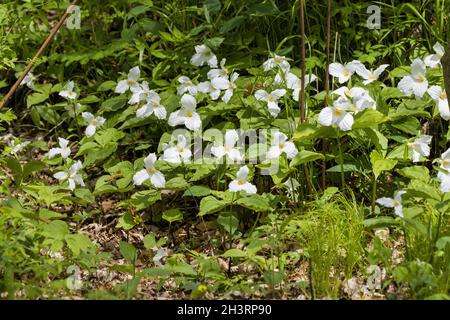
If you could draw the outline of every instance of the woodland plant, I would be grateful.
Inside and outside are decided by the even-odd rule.
[[[115,74],[105,65],[86,64],[95,59],[87,55],[85,64],[67,54],[63,59],[68,67],[74,62],[92,71],[81,77],[46,77],[45,73],[28,74],[21,86],[27,113],[38,135],[12,136],[23,131],[10,129],[24,119],[15,119],[14,110],[1,110],[0,127],[5,133],[1,163],[5,173],[0,174],[0,255],[0,293],[7,292],[6,298],[14,298],[23,289],[31,298],[64,289],[69,293],[100,297],[100,292],[86,286],[88,275],[70,274],[80,268],[91,275],[112,260],[109,271],[128,275],[122,284],[108,290],[120,298],[142,297],[138,283],[145,277],[159,282],[157,292],[173,280],[178,290],[192,298],[211,298],[235,292],[237,296],[253,297],[354,298],[390,297],[449,298],[450,244],[450,151],[447,146],[450,112],[442,75],[443,46],[437,41],[433,46],[434,54],[421,45],[402,55],[402,62],[363,52],[352,56],[335,55],[327,70],[322,56],[310,48],[304,73],[296,66],[297,57],[287,39],[251,56],[251,65],[241,56],[227,55],[227,32],[239,27],[231,17],[214,35],[220,15],[212,4],[221,1],[205,1],[203,8],[205,24],[181,30],[174,25],[164,28],[160,21],[143,21],[120,35],[133,38],[139,51],[110,57]],[[127,236],[115,244],[113,258],[89,229],[102,230],[101,223],[112,216],[109,224]],[[132,8],[126,16],[136,20],[148,10],[159,14],[172,8],[145,4]],[[255,15],[271,10],[268,2],[246,8]],[[52,285],[45,290],[38,285],[49,271]],[[380,272],[378,285],[371,286],[367,273]],[[327,74],[332,80],[331,90],[323,89]],[[159,225],[163,231],[151,231],[150,225]],[[47,258],[57,253],[61,263]],[[97,52],[109,57],[111,48]],[[141,27],[151,34],[138,36]],[[305,109],[305,122],[300,116],[301,107]],[[228,9],[236,3],[225,1]],[[388,238],[380,236],[380,230],[388,234]]]

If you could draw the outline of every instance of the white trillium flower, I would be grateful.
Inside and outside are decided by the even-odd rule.
[[[168,124],[171,126],[175,126],[183,124],[190,130],[195,131],[200,130],[202,123],[201,119],[199,115],[196,111],[196,99],[192,96],[188,94],[184,94],[181,99],[181,104],[182,106],[180,110],[171,113],[169,117]]]
[[[447,95],[444,89],[439,86],[431,86],[427,91],[428,93],[438,106],[439,112],[440,112],[440,116],[445,120],[450,120],[450,112]]]
[[[55,173],[53,177],[59,180],[60,181],[68,180],[69,185],[69,189],[72,191],[75,189],[76,185],[85,186],[82,176],[77,172],[83,168],[81,161],[78,161],[75,163],[70,167],[68,172],[62,171]]]
[[[438,181],[439,179],[441,183],[440,186],[440,190],[443,192],[450,192],[450,148],[449,148],[441,155],[440,164],[440,170],[437,175]]]
[[[69,146],[70,141],[63,138],[58,138],[60,148],[51,148],[48,153],[48,158],[52,158],[58,154],[60,154],[62,158],[66,159],[67,158],[70,156],[71,152],[71,150]]]
[[[215,78],[220,77],[227,78],[229,73],[229,70],[226,68],[225,67],[226,60],[227,59],[223,58],[220,63],[220,69],[218,68],[210,69],[212,70],[208,71],[207,76],[209,80],[213,80]]]
[[[132,97],[129,99],[128,104],[133,105],[139,103],[139,102],[147,100],[147,99],[150,94],[152,90],[149,89],[149,86],[147,81],[144,81],[140,84],[138,84],[139,88],[133,92]]]
[[[398,88],[407,96],[414,94],[416,98],[422,98],[428,88],[428,82],[425,75],[426,67],[424,62],[417,57],[412,63],[411,68],[411,74],[402,78],[398,84]]]
[[[290,141],[288,141],[288,137],[283,133],[277,131],[272,134],[272,144],[266,156],[270,159],[275,159],[279,157],[283,152],[286,153],[287,158],[290,159],[294,158],[297,155],[298,151],[294,143]]]
[[[236,175],[236,179],[230,182],[229,187],[229,191],[232,192],[236,192],[243,191],[249,194],[256,194],[257,190],[256,186],[247,181],[249,173],[249,168],[246,166],[242,166],[238,171]]]
[[[124,93],[129,90],[133,92],[139,91],[140,87],[138,80],[140,77],[140,70],[138,66],[135,67],[129,70],[128,77],[127,79],[119,81],[115,89],[115,93],[119,93],[120,94]]]
[[[373,70],[369,70],[362,64],[357,64],[355,68],[356,73],[364,79],[363,84],[366,85],[374,81],[378,80],[379,77],[389,65],[390,64],[384,64],[379,66],[377,69]]]
[[[444,55],[445,51],[444,47],[440,44],[439,43],[435,43],[435,45],[433,47],[435,54],[433,54],[429,55],[424,58],[424,62],[426,66],[433,68],[440,66],[441,64],[440,60],[441,60]]]
[[[74,87],[74,81],[70,81],[68,85],[61,91],[59,93],[60,96],[68,99],[73,100],[77,98],[77,93],[73,91]]]
[[[138,171],[133,177],[134,184],[139,186],[143,183],[148,180],[157,188],[164,188],[166,182],[163,174],[155,168],[155,164],[157,160],[155,153],[150,153],[144,160],[145,169]]]
[[[16,144],[15,140],[13,138],[9,144],[9,145],[13,150],[12,149],[11,154],[15,153],[19,153],[20,152],[27,146],[32,142],[30,141],[25,141],[21,143]]]
[[[186,138],[182,135],[178,135],[177,138],[177,143],[175,146],[166,148],[162,157],[162,160],[172,163],[178,164],[182,162],[186,162],[190,160],[190,159],[192,155],[191,149],[187,148],[187,142]]]
[[[360,87],[353,87],[349,90],[346,86],[340,88],[333,91],[332,93],[339,95],[340,98],[346,100],[350,103],[354,105],[356,113],[362,111],[366,109],[371,109],[376,110],[376,103],[374,99],[370,96],[368,91]]]
[[[237,85],[235,83],[239,76],[239,74],[235,72],[231,75],[230,80],[227,80],[227,83],[224,89],[225,91],[223,96],[222,97],[222,101],[226,103],[228,103],[234,94],[234,89],[238,88],[237,87]],[[213,82],[216,81],[217,78],[213,80]]]
[[[220,97],[221,91],[221,89],[217,87],[218,85],[218,81],[220,82],[224,82],[228,81],[224,78],[220,77],[221,78],[216,78],[212,80],[219,80],[217,81],[208,81],[203,82],[199,83],[197,87],[200,92],[204,93],[209,94],[212,100],[216,100]]]
[[[36,78],[30,71],[24,78],[21,82],[20,85],[26,85],[28,88],[33,89],[34,85],[33,81],[37,79]]]
[[[394,198],[391,198],[385,197],[377,199],[376,202],[381,205],[388,208],[394,208],[395,210],[396,215],[400,217],[403,217],[402,201],[401,196],[407,192],[405,191],[399,191],[395,193]]]
[[[301,81],[299,77],[298,77],[294,74],[290,72],[287,72],[284,76],[283,78],[283,72],[278,72],[275,77],[273,82],[275,85],[279,85],[285,83],[286,87],[290,89],[294,90],[292,96],[295,101],[299,101],[299,96],[301,88]],[[317,79],[317,77],[313,74],[309,74],[305,75],[305,87]]]
[[[225,156],[229,159],[234,162],[239,162],[243,160],[243,157],[241,153],[235,146],[239,139],[238,131],[234,130],[227,130],[225,134],[224,145],[222,146],[215,146],[211,147],[211,152],[216,158],[221,158]]]
[[[87,137],[91,137],[95,134],[97,127],[101,126],[105,123],[106,119],[100,116],[95,117],[92,113],[88,112],[83,112],[82,115],[83,119],[89,124],[86,128],[85,133]]]
[[[334,102],[333,106],[324,107],[319,114],[318,119],[319,124],[326,126],[331,126],[335,124],[343,131],[347,131],[351,130],[354,120],[352,114],[346,111],[350,107],[350,103],[343,99],[339,99]]]
[[[412,156],[412,160],[413,162],[417,162],[420,160],[420,156],[428,157],[430,154],[430,149],[429,144],[430,144],[432,140],[432,136],[426,135],[422,135],[416,139],[412,142],[408,143],[408,145],[412,150],[413,155]]]
[[[198,90],[197,84],[196,86],[189,77],[184,76],[180,76],[178,79],[178,81],[181,85],[177,87],[177,93],[178,95],[182,95],[187,92],[192,95],[194,96],[197,94]]]
[[[195,66],[201,66],[205,64],[206,63],[212,68],[217,68],[217,58],[210,48],[203,44],[201,45],[196,45],[195,48],[196,53],[191,57],[190,63]]]
[[[278,67],[285,73],[289,72],[290,68],[290,65],[285,56],[274,55],[274,57],[269,59],[263,63],[263,67],[264,71],[268,71],[273,69],[276,67]]]
[[[349,80],[356,70],[356,69],[362,65],[359,61],[355,60],[344,65],[340,63],[331,63],[329,66],[329,72],[333,77],[337,77],[340,84],[347,82]]]
[[[264,90],[260,89],[255,92],[255,97],[257,100],[267,102],[267,105],[270,113],[273,117],[277,117],[279,113],[281,110],[278,105],[278,100],[286,94],[286,90],[284,89],[277,89],[269,93]]]
[[[145,104],[137,110],[136,115],[136,116],[140,118],[144,118],[149,116],[154,113],[157,118],[160,119],[165,119],[167,114],[165,107],[159,102],[161,102],[160,97],[155,91],[151,90],[146,94],[146,104]]]

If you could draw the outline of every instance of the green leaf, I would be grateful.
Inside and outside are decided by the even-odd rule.
[[[136,227],[137,223],[134,218],[133,215],[129,212],[127,212],[119,218],[117,223],[116,228],[121,228],[125,230],[126,231],[131,230],[135,225]]]
[[[388,216],[378,216],[380,217],[366,219],[363,221],[363,225],[367,228],[370,229],[374,229],[386,227],[394,226],[399,224],[399,221],[398,221],[392,217]]]
[[[150,233],[145,236],[143,240],[144,246],[145,248],[150,250],[154,248],[156,245],[156,239],[154,234],[152,233]]]
[[[439,238],[436,243],[436,247],[440,250],[443,250],[447,247],[445,246],[450,246],[450,236],[446,236]]]
[[[441,199],[439,190],[435,187],[420,180],[412,179],[408,186],[408,192],[410,195],[420,197],[424,199],[432,199],[440,201]]]
[[[116,111],[121,109],[127,105],[128,100],[126,96],[117,96],[104,101],[101,106],[100,108],[101,112],[103,112]]]
[[[321,159],[324,159],[325,157],[323,154],[305,150],[302,150],[293,158],[290,164],[291,167],[296,167],[303,164],[313,161]]]
[[[397,163],[397,161],[396,160],[388,159],[384,159],[380,153],[375,150],[373,150],[370,155],[370,159],[372,164],[372,169],[376,179],[377,178],[378,178],[380,174],[384,171],[388,171],[394,168]]]
[[[111,90],[115,88],[117,84],[115,81],[109,80],[100,84],[97,89],[98,92],[102,92]]]
[[[178,209],[177,208],[175,209],[171,209],[164,212],[163,211],[162,218],[165,220],[170,223],[172,223],[177,221],[181,221],[183,220],[183,216],[182,212]]]
[[[139,211],[140,210],[150,207],[152,205],[157,201],[161,199],[161,195],[159,191],[155,190],[147,190],[145,191],[141,191],[134,193],[131,197],[131,203],[135,209]]]
[[[268,200],[264,197],[260,195],[254,194],[256,195],[253,195],[241,198],[236,201],[236,204],[254,211],[257,212],[268,212],[273,211],[273,209],[270,204]]]
[[[211,193],[211,189],[210,188],[206,186],[199,185],[197,186],[193,186],[189,188],[184,192],[183,197],[193,196],[194,197],[203,197],[208,195]]]
[[[239,224],[239,219],[235,217],[234,213],[229,212],[228,213],[224,213],[219,215],[217,219],[217,223],[223,227],[225,231],[231,234],[232,235],[235,233],[238,228]]]
[[[80,256],[78,255],[82,252],[87,252],[89,249],[94,247],[94,245],[88,236],[87,236],[83,234],[70,234],[65,237],[66,242],[69,248],[72,252],[75,257]]]
[[[43,232],[44,236],[55,239],[63,240],[65,237],[69,232],[69,228],[66,222],[59,220],[54,220],[47,224],[43,227]]]
[[[221,33],[227,33],[238,27],[244,23],[246,19],[246,17],[244,16],[235,16],[222,24],[222,26],[219,31]]]
[[[243,251],[240,249],[233,248],[226,251],[222,256],[228,258],[243,258],[247,257],[247,254]]]
[[[200,210],[198,215],[201,216],[205,216],[203,215],[214,213],[221,210],[226,207],[229,203],[223,200],[218,199],[213,196],[208,196],[204,198],[203,198],[200,203]]]
[[[405,177],[412,179],[416,179],[427,183],[431,178],[429,174],[429,169],[423,166],[410,166],[412,167],[408,167],[397,170],[398,173]]]
[[[186,180],[182,177],[175,177],[166,182],[165,189],[179,190],[183,190],[187,188],[188,188],[189,185]]]
[[[47,166],[44,162],[37,160],[32,160],[23,166],[23,179],[25,179],[33,173],[38,172],[45,168]]]
[[[352,127],[352,129],[356,129],[372,127],[387,121],[389,118],[377,111],[372,109],[367,109],[361,112],[360,112],[356,115],[354,119],[354,123]]]
[[[20,185],[22,181],[23,174],[22,167],[20,163],[16,158],[12,157],[8,157],[6,160],[6,164],[9,169],[11,169],[16,185]]]
[[[135,247],[133,245],[123,241],[121,241],[119,245],[119,249],[121,254],[130,264],[134,265],[135,261],[137,257],[137,251]]]

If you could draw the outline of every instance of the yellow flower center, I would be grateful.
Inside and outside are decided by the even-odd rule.
[[[238,179],[238,184],[240,185],[244,185],[246,182],[246,180],[240,179]]]
[[[347,70],[346,69],[343,73],[344,77],[348,77],[350,74],[351,73]]]
[[[336,107],[334,112],[336,116],[341,116],[343,114],[343,110],[341,108],[337,107]]]
[[[134,84],[134,80],[129,79],[127,83],[128,83],[129,87],[130,86]]]
[[[400,204],[400,202],[396,200],[394,200],[394,206],[399,206]]]
[[[275,57],[274,60],[276,63],[281,63],[282,62],[282,58],[278,57]]]
[[[449,164],[449,160],[445,159],[443,160],[442,161],[442,166],[446,168]]]
[[[279,143],[279,148],[282,149],[284,148],[284,144],[282,142],[280,145]]]
[[[155,174],[156,170],[154,167],[149,167],[148,169],[147,167],[147,172],[151,175]]]
[[[156,108],[157,107],[160,105],[155,101],[152,101],[151,103],[152,107]]]
[[[274,102],[274,97],[270,95],[269,95],[267,99],[269,103],[270,102]]]
[[[193,116],[193,112],[189,111],[186,113],[186,117],[192,118],[191,117]]]
[[[370,74],[368,78],[370,80],[376,80],[375,76],[372,74]]]
[[[184,148],[182,147],[177,147],[177,151],[180,153],[182,153],[184,150]]]
[[[440,101],[441,100],[443,100],[447,99],[447,95],[446,92],[442,92],[439,96]]]
[[[416,81],[419,82],[424,82],[425,78],[423,75],[417,75],[416,77]]]
[[[97,120],[95,117],[93,120],[92,118],[91,124],[95,126],[97,125]]]

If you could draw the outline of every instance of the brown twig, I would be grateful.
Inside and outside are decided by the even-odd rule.
[[[19,78],[14,84],[6,95],[3,99],[0,104],[0,110],[6,105],[8,101],[17,89],[23,80],[30,71],[34,65],[36,61],[42,54],[48,46],[53,38],[59,30],[64,23],[68,16],[71,10],[66,10],[66,11],[58,23],[51,31],[49,35],[35,55],[32,60],[25,69],[22,74]],[[80,0],[74,0],[69,8],[76,5]]]
[[[327,18],[326,41],[326,57],[325,80],[325,93],[324,107],[327,107],[327,100],[329,92],[329,75],[330,53],[331,31],[331,0],[328,0]],[[322,189],[325,190],[327,185],[326,166],[326,159],[323,159],[322,164]],[[322,152],[325,153],[326,151],[327,144],[326,140],[323,140],[322,145]]]
[[[300,21],[301,43],[301,74],[302,78],[301,82],[300,101],[300,122],[304,124],[305,118],[305,64],[305,60],[306,56],[305,49],[305,37],[304,14],[304,0],[300,0]]]

